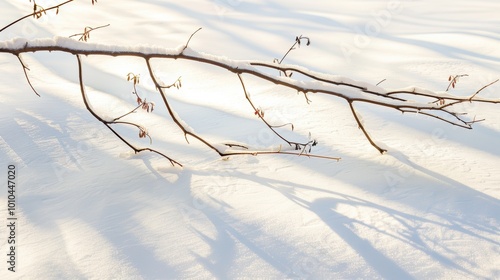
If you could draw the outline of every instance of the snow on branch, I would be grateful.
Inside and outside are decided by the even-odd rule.
[[[305,96],[307,103],[311,102],[307,94],[315,93],[327,95],[345,100],[355,120],[370,144],[381,153],[387,152],[372,139],[365,127],[359,114],[354,107],[354,103],[366,103],[399,111],[403,113],[412,113],[424,115],[462,128],[471,129],[473,124],[481,120],[466,120],[466,113],[453,111],[454,105],[467,102],[500,103],[500,99],[481,98],[480,93],[486,88],[495,84],[498,80],[492,82],[484,86],[469,96],[459,96],[451,94],[448,90],[455,87],[459,79],[467,75],[449,76],[449,87],[444,91],[433,91],[414,86],[397,89],[386,89],[380,86],[354,80],[346,77],[313,71],[301,66],[284,64],[284,60],[290,52],[304,43],[310,45],[310,39],[301,35],[296,37],[294,43],[281,59],[276,59],[272,62],[249,60],[237,60],[195,51],[188,46],[192,38],[201,28],[192,33],[186,43],[175,48],[166,48],[162,46],[140,45],[111,45],[88,42],[90,31],[108,26],[86,27],[83,32],[72,36],[81,36],[79,40],[64,37],[42,38],[29,40],[20,38],[0,42],[0,53],[10,54],[16,56],[22,67],[25,77],[33,91],[39,95],[31,83],[27,71],[30,70],[22,58],[22,54],[36,52],[65,52],[76,56],[81,94],[87,110],[110,130],[123,142],[136,152],[149,151],[156,153],[168,159],[172,165],[182,166],[179,162],[154,149],[136,147],[111,127],[116,124],[133,126],[139,129],[139,138],[151,137],[143,126],[122,120],[140,108],[152,112],[155,104],[142,99],[137,91],[136,86],[139,82],[139,76],[129,72],[127,79],[134,82],[134,93],[137,97],[137,107],[113,119],[106,120],[97,114],[86,94],[81,61],[83,56],[139,57],[143,59],[149,71],[150,76],[162,98],[163,104],[175,124],[184,134],[186,141],[193,138],[202,143],[222,157],[237,155],[283,154],[339,160],[341,158],[311,154],[312,148],[319,143],[313,139],[303,143],[287,140],[275,128],[289,126],[294,130],[294,124],[272,124],[267,121],[263,110],[254,104],[247,90],[244,80],[244,75],[253,76],[261,80],[291,89]],[[173,88],[179,89],[182,85],[180,78],[170,85],[165,85],[154,73],[153,61],[159,59],[187,60],[215,66],[230,71],[239,80],[244,97],[258,118],[292,150],[281,146],[276,150],[253,150],[245,144],[224,143],[221,145],[212,143],[197,133],[177,114],[169,101],[166,89]],[[58,13],[59,7],[73,1],[71,0],[45,9],[34,3],[34,12],[13,22],[2,28],[0,32],[29,16],[41,17],[47,11],[55,9]],[[308,78],[302,80],[291,77],[294,72]],[[276,75],[269,74],[269,69],[276,70]],[[92,0],[92,4],[98,1]]]

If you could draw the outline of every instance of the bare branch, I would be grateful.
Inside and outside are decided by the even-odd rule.
[[[182,51],[182,52],[186,49],[187,49],[190,42],[192,38],[196,33],[202,29],[201,27],[199,28],[191,34],[184,47]]]
[[[35,16],[41,12],[35,9],[33,13],[29,14],[18,19],[14,21],[0,29],[0,33],[1,32],[15,24],[23,20],[32,16]],[[45,12],[50,10],[57,9],[58,12],[59,7],[74,1],[75,0],[69,0],[67,1],[66,1],[57,5],[47,8],[42,9],[45,11]]]
[[[176,80],[176,81],[169,85],[162,85],[159,87],[166,89],[173,87],[177,87],[175,88],[180,89],[182,87],[181,76]]]
[[[157,78],[154,74],[152,66],[149,58],[146,58],[146,62],[151,78],[157,89],[159,91],[165,106],[167,109],[169,114],[176,125],[183,131],[186,141],[189,143],[187,136],[188,135],[193,137],[212,149],[222,156],[223,155],[218,149],[186,127],[184,123],[178,116],[173,109],[168,101],[166,94],[163,87],[159,82]]]
[[[446,90],[446,92],[448,92],[450,88],[450,87],[455,88],[455,86],[459,79],[463,77],[467,77],[469,75],[465,74],[460,75],[450,76],[449,75],[449,79],[448,79],[450,83],[449,84]]]
[[[302,40],[306,40],[306,45],[309,46],[310,44],[310,39],[307,37],[305,37],[301,35],[295,38],[295,42],[294,43],[284,55],[280,60],[276,60],[277,63],[280,64],[283,62],[283,61],[292,50],[296,49],[296,46],[299,46],[300,48],[301,42]]]
[[[318,158],[339,161],[342,159],[339,157],[333,157],[320,155],[308,154],[289,152],[279,150],[277,151],[262,151],[242,152],[228,152],[223,154],[222,156],[251,155],[255,156],[260,155],[268,155],[277,154],[288,155],[303,156],[311,158]]]
[[[471,96],[468,101],[470,102],[474,101],[473,100],[476,96],[477,95],[483,90],[492,85],[498,82],[500,79],[498,79],[484,86],[477,91],[476,92],[476,93]]]
[[[142,104],[139,104],[139,105],[130,111],[114,119],[113,118],[113,122],[115,122],[131,114],[136,112],[138,109],[142,107]]]
[[[81,60],[78,54],[76,56],[78,64],[78,69],[80,89],[83,100],[87,110],[99,121],[102,123],[116,136],[136,153],[144,151],[148,151],[156,153],[160,155],[169,160],[172,165],[173,166],[177,165],[181,167],[183,165],[162,153],[156,150],[149,148],[138,148],[133,145],[125,139],[109,125],[111,124],[118,123],[127,124],[139,127],[142,132],[142,128],[138,125],[133,123],[124,122],[113,122],[115,121],[110,122],[103,119],[94,111],[90,105],[89,101],[86,94],[83,79],[83,73]]]
[[[376,86],[378,86],[385,81],[386,81],[386,79],[382,79],[381,81],[376,84]]]
[[[177,59],[193,61],[204,64],[212,65],[229,71],[238,76],[247,100],[261,120],[273,131],[279,126],[270,125],[265,119],[262,109],[254,105],[249,97],[242,78],[242,74],[247,74],[268,82],[288,88],[303,94],[308,102],[308,93],[319,93],[343,99],[347,101],[356,121],[371,144],[381,153],[386,152],[372,140],[361,122],[353,105],[354,102],[363,102],[404,112],[419,113],[461,127],[467,128],[480,120],[466,121],[463,114],[448,111],[447,107],[464,102],[500,103],[500,99],[478,97],[479,93],[496,82],[486,85],[471,96],[466,97],[453,95],[446,92],[436,92],[415,87],[400,89],[389,91],[380,87],[342,77],[315,72],[302,67],[258,61],[244,61],[224,59],[208,54],[199,53],[193,50],[188,53],[184,53],[182,48],[173,49],[143,48],[139,51],[135,48],[127,46],[113,46],[112,51],[107,45],[78,42],[67,38],[57,37],[53,39],[38,39],[36,44],[31,45],[29,41],[22,42],[16,41],[14,45],[10,42],[0,42],[0,53],[9,53],[17,56],[25,52],[58,51],[79,55],[129,56],[143,58],[146,62],[151,77],[156,87],[159,91],[164,104],[173,120],[183,132],[186,139],[190,136],[198,140],[222,156],[228,155],[228,151],[221,151],[202,137],[194,133],[180,118],[172,109],[167,99],[165,89],[175,86],[180,88],[180,78],[171,85],[165,86],[155,77],[151,63],[152,58],[163,59]],[[291,71],[300,73],[312,79],[312,81],[304,81],[270,74],[260,68],[271,68],[282,72]],[[311,142],[305,143],[296,143],[280,137],[288,144],[302,151],[301,155],[307,156],[304,152],[312,146]],[[434,102],[416,102],[410,99],[411,97],[428,98]],[[443,112],[455,118],[456,122],[444,118],[437,114]],[[264,151],[268,153],[283,153],[279,151]],[[245,151],[246,155],[260,152]]]
[[[273,126],[268,123],[264,117],[264,113],[261,109],[256,107],[251,100],[249,95],[247,91],[242,77],[241,74],[237,74],[238,77],[245,95],[246,99],[253,109],[255,113],[264,123],[271,131],[290,146],[295,146],[297,150],[306,145],[306,144],[299,143],[290,141],[285,138],[274,129],[276,127],[280,127],[278,126]],[[292,127],[293,129],[293,125],[292,123]]]
[[[25,77],[28,83],[32,90],[36,95],[40,97],[40,95],[36,90],[32,84],[27,73],[30,69],[26,66],[21,57],[21,54],[17,54],[16,57],[17,57],[19,61],[22,66]]]
[[[376,148],[382,155],[388,151],[380,147],[373,141],[368,133],[364,127],[364,126],[358,116],[353,106],[353,102],[349,102],[349,105],[352,113],[357,123],[359,128],[361,129],[365,136],[372,146]]]
[[[110,24],[106,24],[106,25],[99,26],[94,28],[88,26],[84,28],[84,32],[82,33],[72,34],[74,35],[69,36],[69,38],[71,38],[77,36],[81,36],[79,39],[79,41],[83,41],[87,42],[90,37],[90,32],[98,29],[103,28],[110,26]]]

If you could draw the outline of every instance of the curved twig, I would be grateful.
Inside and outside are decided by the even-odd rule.
[[[191,34],[184,47],[182,51],[182,52],[186,49],[187,49],[190,42],[192,38],[196,33],[202,29],[201,27],[199,28]]]
[[[133,150],[137,153],[144,151],[150,151],[162,156],[168,160],[169,160],[172,165],[173,166],[177,165],[181,167],[183,165],[162,153],[154,149],[148,148],[138,148],[133,145],[125,139],[109,125],[115,123],[120,123],[132,125],[137,127],[141,127],[138,125],[133,123],[123,122],[111,122],[107,121],[102,118],[94,111],[90,105],[88,98],[86,94],[83,80],[83,76],[82,65],[80,55],[77,54],[76,56],[78,64],[78,69],[79,81],[80,89],[84,104],[86,108],[92,115],[95,118],[106,126],[112,133]]]
[[[36,90],[32,84],[27,73],[27,69],[29,71],[30,69],[26,66],[21,57],[21,54],[17,54],[16,57],[17,57],[19,61],[22,66],[25,77],[28,83],[32,90],[36,95],[40,97],[40,95]]]
[[[71,35],[68,37],[71,38],[77,36],[81,36],[79,39],[79,41],[83,41],[87,42],[88,38],[90,38],[90,32],[99,29],[104,28],[110,26],[110,24],[106,24],[106,25],[99,26],[94,28],[88,26],[84,28],[84,32],[83,33],[79,33]]]

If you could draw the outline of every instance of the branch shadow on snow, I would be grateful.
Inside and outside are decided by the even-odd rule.
[[[114,169],[109,167],[118,158],[108,151],[97,151],[91,148],[79,150],[81,142],[75,139],[68,123],[80,118],[92,121],[90,115],[80,116],[79,110],[67,105],[46,114],[37,115],[45,102],[58,102],[47,95],[30,113],[9,107],[5,107],[0,103],[3,112],[22,120],[25,125],[21,127],[10,118],[5,124],[9,129],[10,134],[2,135],[3,139],[18,156],[19,164],[22,189],[19,189],[19,210],[23,216],[22,220],[34,228],[51,235],[42,241],[57,251],[58,259],[40,255],[40,265],[52,273],[61,273],[67,277],[71,275],[78,278],[89,278],[89,268],[95,266],[93,258],[108,245],[120,252],[112,257],[125,256],[124,260],[129,260],[130,266],[142,276],[150,279],[162,277],[178,278],[176,270],[163,260],[159,259],[152,244],[146,244],[134,230],[137,226],[136,222],[128,217],[133,217],[141,202],[124,198],[134,190],[112,181],[102,180],[111,172],[119,176],[130,176],[123,170],[135,170],[134,174],[141,174],[135,166],[123,161]],[[78,222],[82,229],[90,227],[105,241],[102,247],[88,248],[95,251],[86,258],[79,259],[78,252],[72,251],[65,242],[81,243],[90,242],[91,237],[79,233],[79,227],[67,227],[67,223]],[[101,263],[96,271],[105,271],[117,268],[108,263],[107,267]],[[163,176],[155,178],[162,187],[169,183]],[[131,186],[141,186],[143,175],[138,178],[131,178],[137,182]],[[168,191],[155,192],[165,199],[170,195]],[[62,269],[58,258],[64,258],[67,263]],[[69,240],[64,239],[65,233],[77,237]],[[103,162],[93,161],[91,157],[97,155]],[[100,179],[91,176],[101,173]],[[94,167],[89,168],[88,162],[93,162]],[[106,155],[111,154],[111,159]]]
[[[500,234],[499,229],[478,217],[498,224],[499,200],[476,190],[454,179],[415,163],[401,152],[391,151],[388,156],[401,165],[387,165],[331,150],[325,153],[338,155],[344,158],[342,163],[326,164],[314,159],[296,160],[292,158],[288,161],[311,174],[320,174],[331,180],[331,189],[316,186],[313,177],[307,185],[239,169],[225,170],[212,166],[207,169],[158,170],[156,159],[148,155],[122,160],[105,151],[106,163],[95,163],[92,173],[108,180],[97,183],[84,178],[86,168],[71,150],[79,145],[64,131],[60,131],[25,113],[17,111],[16,115],[40,128],[45,134],[54,136],[58,141],[58,145],[77,167],[71,174],[78,179],[63,178],[72,183],[62,182],[46,187],[46,192],[23,193],[21,208],[29,223],[54,233],[57,239],[61,227],[59,222],[66,220],[81,221],[92,228],[145,278],[182,278],[191,262],[177,263],[164,257],[169,253],[188,252],[198,265],[202,266],[214,277],[222,279],[231,277],[239,250],[247,250],[282,275],[292,278],[325,278],[343,268],[333,260],[317,260],[316,267],[324,267],[321,271],[303,269],[296,264],[309,257],[299,245],[285,242],[268,233],[257,224],[253,224],[235,215],[231,206],[224,200],[210,195],[202,197],[192,189],[203,183],[206,178],[215,175],[238,178],[257,190],[269,189],[279,193],[281,197],[314,214],[329,230],[317,251],[336,245],[327,243],[331,235],[337,242],[343,242],[364,260],[363,267],[368,267],[384,278],[393,279],[412,278],[411,274],[395,259],[382,252],[377,241],[362,235],[363,230],[373,232],[394,242],[403,243],[450,269],[457,270],[473,278],[481,277],[459,264],[457,259],[476,266],[472,260],[463,260],[461,253],[451,251],[446,255],[429,245],[429,236],[422,236],[421,227],[432,226],[447,231],[456,232],[488,243],[496,247],[500,245],[499,241],[486,237]],[[340,209],[345,206],[375,210],[393,219],[401,230],[397,232],[381,229],[357,217],[349,216]],[[462,50],[457,48],[445,49],[442,45],[385,36],[389,40],[439,50],[442,54],[457,58],[471,56],[477,59],[492,59],[492,57]],[[32,136],[19,129],[20,134],[15,137],[25,139],[27,144],[16,143],[15,139],[3,137],[22,159],[29,162],[32,157],[24,153],[25,146],[37,146]],[[415,171],[398,185],[388,183],[384,174],[400,174],[401,167]],[[335,189],[337,185],[348,185],[370,195],[370,199]],[[207,246],[210,253],[202,252],[195,246],[183,248],[189,238],[198,240],[193,244]],[[476,141],[453,140],[485,152],[485,147]],[[268,51],[241,36],[241,42],[263,53]],[[49,162],[58,158],[39,150],[37,156]],[[200,16],[193,11],[183,10],[175,4],[168,4],[174,9],[194,17]],[[383,202],[397,200],[409,207],[384,206]],[[301,196],[301,192],[320,194],[321,197],[308,200]],[[498,135],[489,129],[480,127],[482,135]],[[168,233],[172,226],[185,230],[174,234]],[[154,220],[142,221],[135,216],[139,213]],[[155,244],[166,233],[170,234],[165,243]],[[72,194],[60,188],[72,186],[76,189]],[[67,256],[71,254],[61,245],[61,254]],[[114,173],[110,175],[96,170],[100,168]],[[204,27],[217,28],[206,20]],[[165,177],[172,174],[178,177],[172,181]],[[467,207],[474,207],[475,213],[467,213]],[[63,111],[61,118],[67,119],[69,112]],[[308,237],[306,229],[295,229]],[[143,169],[136,164],[137,159],[143,164]],[[160,208],[166,213],[153,213]],[[133,184],[121,185],[131,179]],[[493,149],[495,155],[499,155],[498,149]],[[123,91],[128,92],[129,88],[124,86]],[[213,228],[213,233],[204,231]],[[249,22],[241,22],[242,27]],[[80,236],[81,241],[88,237]]]
[[[97,230],[107,243],[128,259],[141,276],[151,278],[168,276],[173,278],[185,276],[182,266],[169,263],[158,250],[166,252],[179,250],[187,252],[213,276],[221,279],[231,277],[237,254],[243,247],[280,274],[293,278],[324,278],[343,268],[334,261],[315,260],[316,265],[325,268],[319,271],[305,269],[297,264],[311,256],[296,245],[278,240],[258,226],[235,216],[231,207],[222,199],[210,196],[202,197],[192,191],[210,176],[237,178],[246,182],[236,188],[250,185],[258,190],[271,189],[281,194],[285,198],[312,213],[330,229],[327,235],[334,235],[362,257],[366,266],[371,268],[384,278],[411,278],[411,274],[402,267],[398,261],[386,255],[367,238],[353,228],[360,227],[377,233],[396,242],[404,243],[433,259],[443,266],[460,271],[472,277],[479,276],[457,263],[456,259],[464,258],[457,252],[449,252],[456,257],[446,256],[434,249],[419,231],[422,226],[429,225],[448,231],[454,231],[499,246],[499,242],[482,236],[481,232],[490,235],[499,234],[498,229],[485,223],[472,214],[456,215],[463,206],[451,204],[444,206],[431,204],[438,202],[441,194],[444,202],[462,201],[467,198],[467,203],[475,207],[482,218],[499,221],[495,215],[500,209],[498,200],[446,176],[415,164],[402,153],[392,152],[382,157],[392,157],[395,161],[415,171],[404,184],[388,186],[385,173],[399,174],[401,166],[383,164],[350,155],[340,154],[344,160],[340,163],[322,164],[323,160],[291,157],[285,157],[293,166],[331,178],[333,188],[339,181],[387,201],[398,199],[417,212],[433,215],[447,223],[389,206],[358,196],[315,186],[314,179],[306,184],[277,179],[273,176],[258,175],[253,171],[245,171],[252,163],[258,171],[260,156],[242,168],[224,169],[219,168],[220,160],[210,164],[208,169],[187,168],[180,171],[168,168],[159,170],[157,166],[158,159],[151,155],[141,155],[128,160],[119,159],[110,151],[100,151],[110,158],[104,162],[94,163],[91,173],[107,179],[104,183],[96,183],[89,179],[85,179],[86,161],[76,157],[71,160],[80,167],[66,175],[76,177],[68,182],[60,182],[45,189],[49,193],[39,192],[23,195],[23,211],[29,221],[38,227],[57,231],[62,220],[81,221]],[[157,220],[163,226],[155,230],[148,228],[148,224],[129,219],[145,208],[152,210],[168,204],[170,211],[177,212],[189,209],[188,218],[173,224],[183,228],[211,249],[208,255],[195,248],[179,248],[182,243],[151,245],[159,239],[140,238],[136,231],[159,236],[169,227],[164,220]],[[349,217],[337,209],[343,205],[373,209],[386,214],[398,222],[402,231],[396,233],[385,231],[354,217]],[[67,131],[59,131],[36,118],[21,112],[14,114],[42,129],[45,135],[55,134],[63,151],[71,155],[78,144]],[[67,120],[75,110],[69,106],[58,111],[57,119]],[[298,192],[321,193],[321,197],[308,202]],[[70,194],[59,187],[75,183],[76,189]],[[23,157],[23,146],[12,145],[15,151]],[[41,151],[39,156],[49,161],[54,156]],[[115,178],[128,178],[136,183],[124,185],[119,184],[124,180]],[[98,172],[100,168],[113,172],[113,176]],[[215,237],[203,230],[214,227]],[[174,181],[166,179],[170,173],[178,177]],[[135,194],[142,199],[129,201]],[[138,159],[144,168],[132,163]],[[26,141],[32,139],[34,135],[25,135]],[[140,182],[149,182],[153,184],[145,186]],[[325,151],[337,155],[339,151]],[[425,203],[434,194],[433,201]],[[345,172],[351,169],[359,172]],[[199,226],[201,220],[206,226]],[[68,125],[61,122],[60,127]],[[199,209],[200,201],[204,207]],[[117,166],[110,169],[108,165]]]
[[[446,255],[436,249],[430,236],[426,236],[419,230],[429,226],[436,227],[445,232],[455,232],[487,242],[494,246],[500,245],[498,241],[482,236],[480,232],[490,235],[499,235],[498,229],[478,221],[474,215],[457,215],[452,205],[450,211],[442,211],[441,207],[429,208],[421,201],[427,199],[431,188],[437,193],[446,192],[450,201],[459,200],[463,197],[475,197],[474,205],[482,208],[481,214],[492,220],[498,220],[494,213],[500,211],[499,200],[474,190],[452,179],[417,165],[402,157],[401,162],[417,170],[419,175],[411,179],[429,185],[422,193],[411,189],[413,198],[401,201],[419,213],[426,213],[422,216],[411,211],[382,205],[357,196],[307,185],[265,177],[234,170],[224,170],[222,175],[240,179],[256,188],[269,188],[281,193],[284,197],[316,215],[318,219],[328,226],[332,234],[338,237],[363,258],[367,267],[370,267],[382,277],[390,279],[408,279],[414,277],[400,265],[400,260],[393,259],[380,251],[380,247],[373,245],[374,240],[361,235],[355,228],[363,228],[377,233],[397,243],[403,243],[432,259],[444,267],[461,272],[472,277],[481,277],[457,262],[458,259],[472,266],[478,265],[472,260],[468,260],[458,252],[449,251]],[[303,258],[308,258],[307,254],[294,244],[284,244],[273,236],[268,236],[259,228],[231,215],[232,210],[224,206],[224,202],[208,195],[199,213],[212,223],[216,230],[216,238],[211,238],[200,230],[193,229],[211,248],[211,254],[205,258],[197,254],[197,258],[216,278],[227,278],[231,267],[230,263],[235,261],[232,257],[237,243],[251,251],[261,259],[282,273],[291,277],[308,278],[325,278],[341,269],[335,261],[327,262],[319,260],[315,265],[321,266],[324,270],[312,271],[297,268],[297,263]],[[381,212],[395,220],[401,229],[397,232],[386,231],[356,218],[348,217],[337,209],[343,205],[366,208]],[[361,181],[357,187],[383,199],[392,199],[379,192],[377,185],[372,192],[370,187],[363,186],[364,183],[373,184],[374,175],[365,177],[371,182]],[[355,158],[353,164],[373,169],[378,173],[381,169],[391,172],[398,172],[398,168],[383,166],[368,167],[371,163]],[[324,197],[309,201],[297,194],[305,191],[322,193]],[[189,170],[189,176],[210,176],[217,170],[202,171]],[[331,174],[332,165],[320,169],[320,173]],[[347,178],[341,174],[340,180],[355,182],[351,175]],[[454,188],[453,192],[449,193],[449,188]],[[332,244],[320,244],[327,247]],[[304,169],[311,168],[305,164]],[[191,198],[199,200],[200,196]],[[335,180],[339,180],[339,176],[335,176]]]

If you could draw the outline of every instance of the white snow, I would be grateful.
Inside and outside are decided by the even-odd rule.
[[[154,140],[151,146],[185,165],[180,169],[153,153],[135,154],[87,111],[82,103],[74,57],[56,52],[23,54],[31,81],[42,97],[37,97],[27,84],[17,57],[0,52],[0,221],[7,224],[7,165],[17,166],[17,193],[16,272],[7,271],[7,226],[0,231],[0,279],[423,279],[500,279],[500,129],[499,104],[463,103],[456,109],[487,120],[475,124],[473,130],[461,129],[421,115],[401,113],[367,104],[354,104],[372,138],[390,151],[382,156],[372,147],[358,128],[345,100],[318,94],[307,94],[312,102],[308,106],[302,94],[243,75],[255,106],[266,110],[266,117],[274,124],[294,123],[294,132],[287,126],[277,129],[292,140],[308,139],[309,133],[320,142],[311,152],[341,158],[340,162],[296,156],[263,155],[220,158],[211,150],[191,137],[186,144],[183,133],[174,125],[150,79],[143,59],[96,56],[82,57],[86,86],[93,109],[112,119],[136,107],[126,73],[142,74],[138,90],[142,97],[157,104],[153,113],[140,112],[123,118],[143,125]],[[311,45],[292,50],[283,63],[301,70],[306,68],[322,78],[367,87],[370,91],[385,93],[393,89],[469,97],[486,84],[500,78],[499,1],[401,1],[254,1],[150,1],[122,0],[118,6],[116,1],[75,1],[38,20],[28,19],[0,33],[0,49],[58,45],[83,50],[102,50],[179,54],[193,31],[204,28],[193,36],[184,54],[215,60],[237,67],[264,69],[249,63],[282,57],[299,34],[311,38]],[[261,123],[246,101],[237,77],[225,70],[188,61],[153,61],[154,72],[167,82],[182,76],[182,89],[166,89],[171,105],[189,131],[195,131],[222,150],[240,150],[220,143],[245,143],[253,147],[288,147]],[[0,2],[0,26],[31,12],[30,1]],[[139,147],[149,147],[149,139],[139,139],[135,127],[115,126],[122,135]],[[107,24],[111,26],[93,31],[87,44],[66,37],[87,27]],[[298,84],[363,96],[358,90],[305,80]],[[500,98],[500,85],[494,85],[481,91],[479,98]],[[449,93],[444,92],[450,75],[466,74]],[[36,1],[44,7],[55,1]],[[272,69],[264,70],[272,76],[278,73]]]

